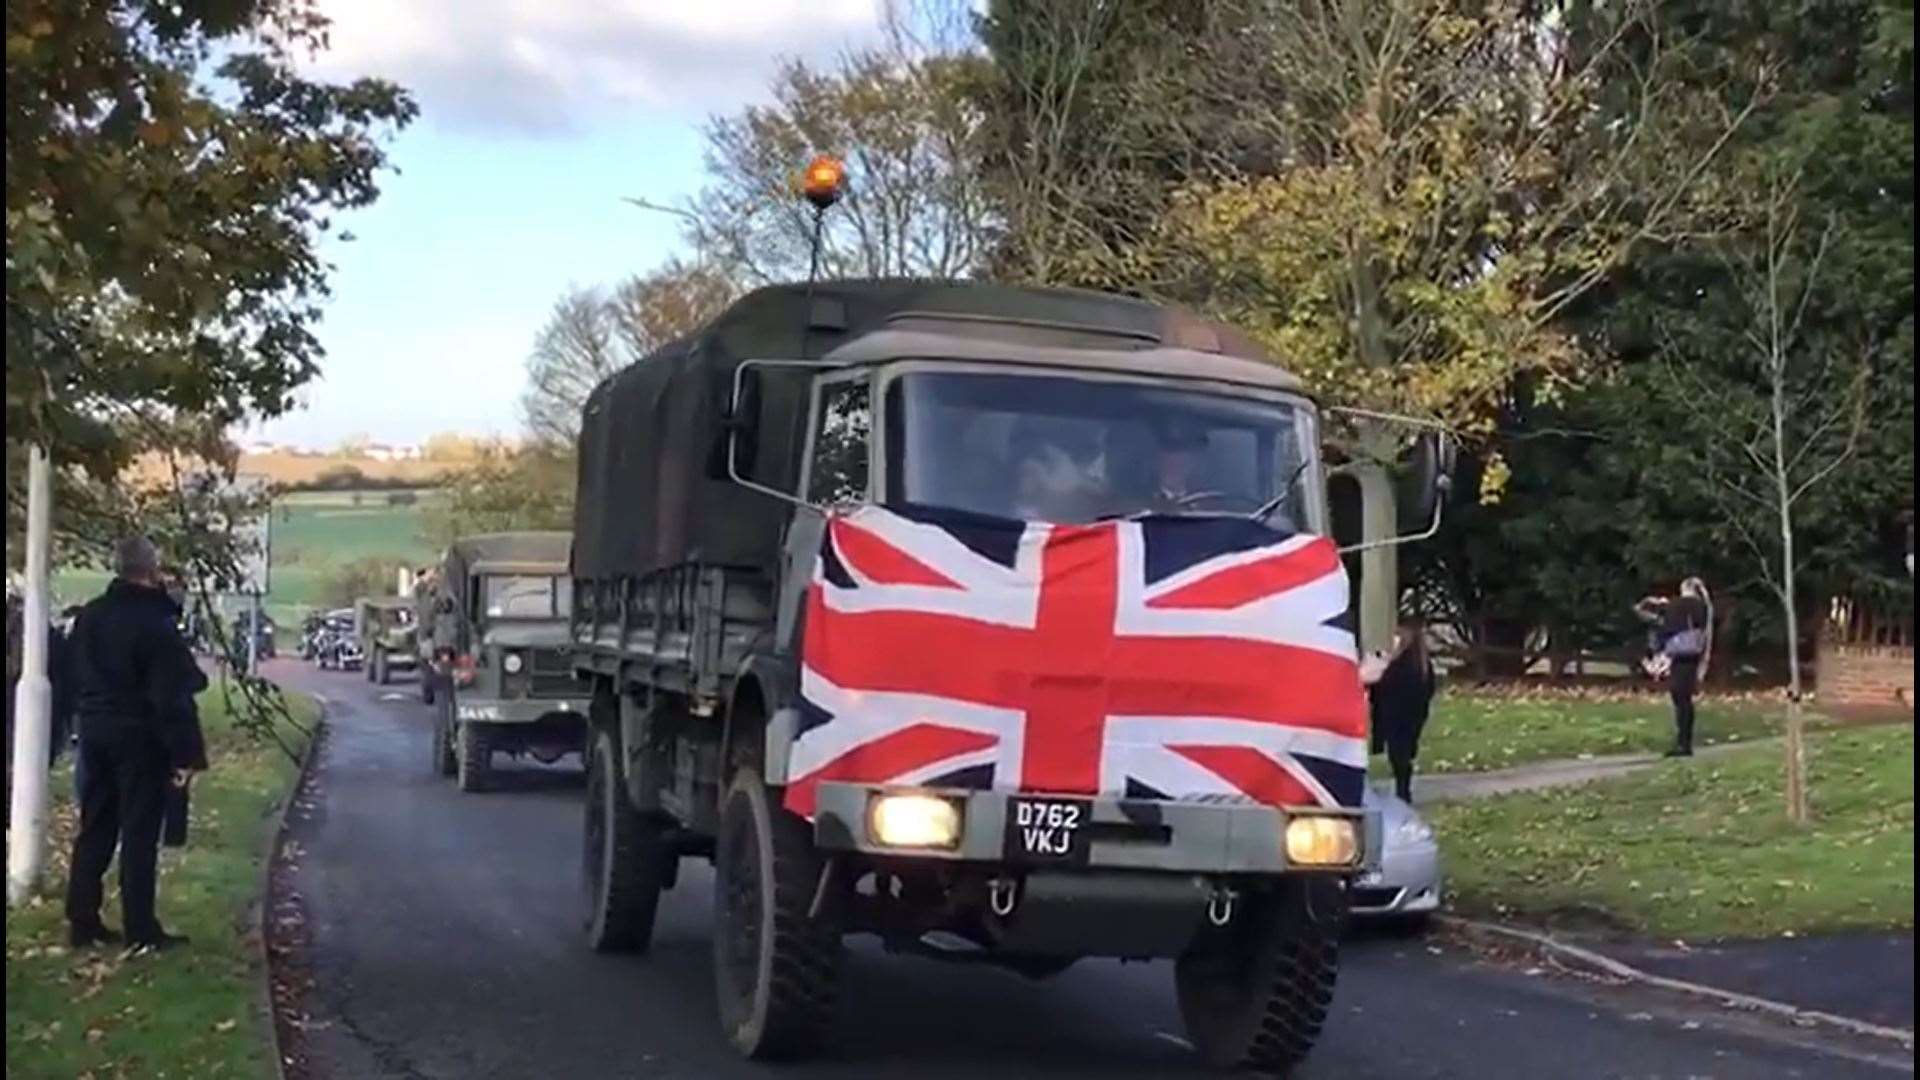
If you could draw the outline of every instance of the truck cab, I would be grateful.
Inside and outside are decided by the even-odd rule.
[[[888,948],[1047,976],[1085,957],[1174,958],[1180,1006],[1195,1046],[1214,1063],[1284,1069],[1308,1052],[1330,1003],[1349,882],[1379,862],[1379,814],[1363,807],[1366,725],[1346,576],[1329,532],[1318,408],[1299,381],[1230,329],[1175,310],[1099,294],[960,283],[840,282],[762,290],[738,302],[706,330],[603,382],[584,408],[573,554],[573,664],[592,687],[586,854],[587,940],[603,952],[645,948],[661,890],[673,887],[682,857],[715,862],[715,978],[723,1026],[747,1057],[793,1056],[818,1045],[844,935],[873,934]]]
[[[462,538],[451,547],[439,573],[431,635],[437,655],[433,754],[436,770],[453,777],[462,791],[479,791],[491,783],[493,755],[529,756],[546,764],[582,751],[588,695],[569,662],[567,625],[572,593],[565,575],[568,538],[566,533],[506,533]]]

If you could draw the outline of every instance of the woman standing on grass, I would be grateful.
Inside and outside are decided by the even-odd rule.
[[[1669,601],[1643,600],[1634,610],[1645,620],[1656,625],[1657,661],[1664,667],[1674,711],[1677,743],[1666,754],[1670,757],[1692,756],[1695,721],[1695,695],[1710,654],[1712,619],[1711,599],[1703,580],[1696,576],[1682,582],[1679,597]]]
[[[1384,746],[1394,778],[1396,796],[1411,802],[1411,777],[1420,737],[1429,716],[1431,700],[1435,690],[1435,674],[1426,645],[1424,623],[1416,618],[1403,619],[1396,633],[1393,651],[1369,688],[1373,748],[1376,752]]]

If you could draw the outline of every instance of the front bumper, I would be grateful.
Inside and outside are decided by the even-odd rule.
[[[1368,872],[1379,867],[1382,827],[1377,810],[1301,808],[1301,814],[1348,816],[1360,821],[1359,865],[1345,868],[1290,866],[1286,856],[1285,825],[1295,811],[1250,803],[1091,798],[1086,867],[1217,874],[1338,873]],[[960,802],[964,813],[960,845],[948,850],[894,848],[877,844],[867,835],[866,814],[871,795],[909,790],[873,785],[825,782],[817,788],[814,825],[816,844],[827,850],[960,862],[1001,863],[1017,861],[1009,850],[1006,824],[1009,793],[994,791],[929,791]]]
[[[1425,914],[1438,910],[1442,891],[1438,846],[1428,843],[1414,846],[1390,846],[1383,854],[1380,866],[1365,873],[1355,880],[1350,890],[1350,911],[1357,916],[1391,916]]]
[[[456,698],[455,715],[457,720],[501,724],[532,724],[555,717],[577,717],[581,723],[585,723],[590,704],[589,699],[488,699]]]

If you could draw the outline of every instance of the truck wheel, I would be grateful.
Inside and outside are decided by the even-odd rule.
[[[490,779],[492,751],[486,733],[479,722],[468,721],[456,723],[457,788],[463,792],[476,792],[484,790]]]
[[[453,776],[457,770],[453,733],[454,715],[452,699],[448,699],[441,708],[435,709],[433,722],[432,747],[433,770],[440,776]]]
[[[1240,912],[1225,929],[1208,928],[1176,963],[1176,991],[1186,1030],[1201,1055],[1213,1066],[1284,1074],[1305,1058],[1317,1039],[1331,1004],[1337,969],[1337,948],[1347,901],[1338,882],[1323,878],[1284,879],[1273,893],[1242,898]]]
[[[390,681],[391,674],[389,669],[387,655],[383,649],[374,653],[372,659],[372,680],[379,685],[387,685]]]
[[[588,758],[583,861],[583,881],[586,903],[585,927],[589,946],[596,952],[645,952],[649,947],[661,892],[666,884],[670,862],[677,857],[665,844],[660,822],[635,812],[627,800],[617,744],[611,731],[597,731]]]
[[[714,945],[717,993],[722,1025],[739,1053],[753,1059],[798,1058],[817,1048],[831,1015],[841,953],[839,929],[826,920],[808,918],[821,867],[807,823],[774,805],[756,770],[743,768],[737,771],[722,806],[715,860]]]

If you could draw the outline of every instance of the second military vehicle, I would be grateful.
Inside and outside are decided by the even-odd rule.
[[[831,1011],[843,934],[875,934],[890,949],[999,964],[1038,979],[1086,957],[1175,958],[1178,1001],[1194,1046],[1215,1064],[1283,1070],[1309,1051],[1329,1010],[1351,880],[1379,863],[1379,815],[1362,808],[1366,721],[1345,575],[1329,534],[1317,406],[1300,383],[1230,328],[1148,303],[1077,291],[884,281],[766,287],[739,300],[703,330],[608,378],[586,401],[579,445],[571,620],[575,667],[593,686],[584,857],[586,939],[595,950],[642,950],[682,857],[714,861],[713,956],[721,1019],[734,1046],[747,1057],[800,1056],[816,1046]]]
[[[439,571],[431,634],[437,678],[432,758],[438,772],[456,777],[461,791],[477,791],[489,784],[493,755],[502,752],[550,763],[584,751],[588,697],[585,682],[576,677],[567,654],[571,589],[565,577],[570,537],[563,532],[522,532],[472,536],[457,540],[449,547]]]
[[[368,681],[381,685],[390,683],[395,670],[414,670],[417,665],[415,637],[416,625],[413,603],[410,599],[394,597],[362,598],[355,605],[355,631],[365,658],[364,666]]]

